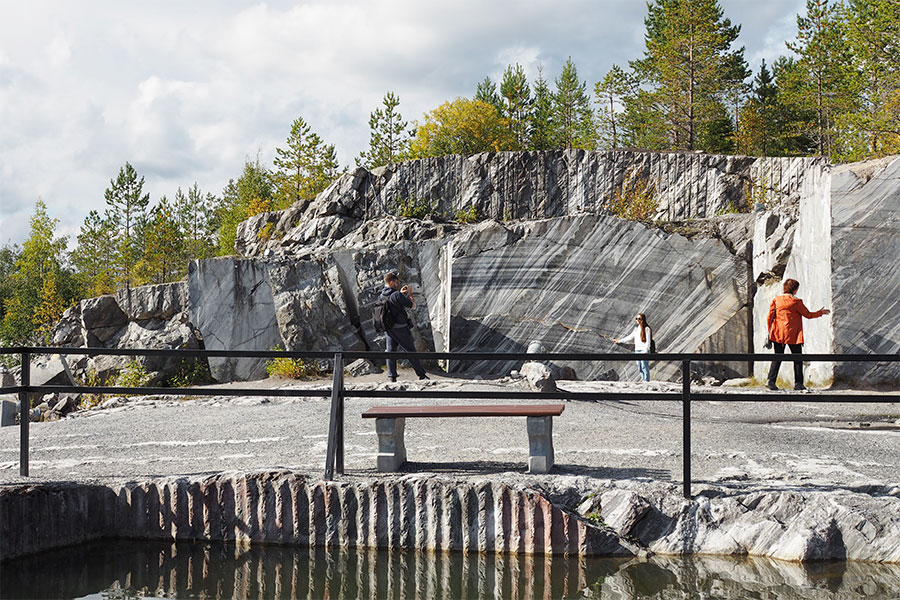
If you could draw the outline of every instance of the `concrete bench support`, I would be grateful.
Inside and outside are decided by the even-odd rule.
[[[548,473],[555,463],[552,435],[552,417],[561,415],[565,405],[556,405],[464,405],[442,406],[375,407],[363,413],[362,418],[375,418],[378,441],[377,469],[382,472],[396,472],[407,460],[404,437],[406,417],[498,417],[525,416],[529,443],[529,455],[528,472],[538,474]]]
[[[391,472],[399,470],[400,466],[406,462],[406,452],[404,440],[405,424],[405,418],[400,417],[396,418],[376,418],[376,432],[378,439],[377,470],[383,472]]]
[[[548,473],[555,463],[552,435],[552,416],[528,416],[527,421],[527,429],[529,440],[529,473],[540,474]]]

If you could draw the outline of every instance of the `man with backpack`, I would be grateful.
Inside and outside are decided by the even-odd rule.
[[[382,291],[379,300],[380,304],[375,309],[376,328],[380,324],[386,335],[386,352],[404,351],[409,352],[416,352],[415,344],[412,337],[406,309],[415,307],[411,289],[407,284],[400,288],[399,278],[396,273],[391,272],[385,275],[385,286]],[[410,363],[421,381],[429,379],[419,360],[411,358]],[[397,372],[396,359],[386,359],[389,379],[392,383],[397,380]]]

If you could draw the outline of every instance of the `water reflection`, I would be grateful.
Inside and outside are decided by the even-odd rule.
[[[239,598],[497,598],[721,598],[836,599],[900,597],[900,565],[876,565],[857,563],[826,563],[808,566],[764,560],[712,558],[682,560],[658,557],[649,560],[593,559],[491,555],[465,556],[459,554],[397,553],[363,550],[311,550],[274,546],[243,549],[222,545],[115,541],[90,544],[3,563],[0,573],[0,598]]]

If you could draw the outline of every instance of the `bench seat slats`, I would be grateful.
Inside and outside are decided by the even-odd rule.
[[[520,405],[507,404],[509,405],[463,405],[441,406],[383,406],[373,407],[362,414],[362,418],[392,418],[415,417],[504,417],[523,416],[527,417],[542,416],[559,416],[565,408],[565,404],[539,405],[518,404]]]

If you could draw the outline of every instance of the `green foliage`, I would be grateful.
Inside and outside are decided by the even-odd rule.
[[[89,409],[102,403],[105,397],[102,393],[87,393],[80,396],[79,405],[79,409]],[[91,387],[108,386],[107,380],[99,375],[92,365],[86,373],[86,380],[78,383]]]
[[[424,219],[435,214],[437,209],[436,204],[424,198],[418,198],[413,196],[408,198],[398,200],[398,212],[397,216],[408,218]]]
[[[207,364],[203,360],[196,358],[189,358],[183,359],[176,373],[166,381],[166,385],[172,387],[188,387],[210,383],[213,381]]]
[[[110,180],[110,185],[104,193],[107,205],[106,216],[110,228],[114,233],[114,247],[113,270],[117,287],[129,288],[137,282],[134,267],[143,254],[143,239],[139,231],[144,222],[149,202],[149,195],[143,192],[144,178],[139,176],[130,163],[126,162],[125,166],[121,168],[117,177]]]
[[[900,153],[900,42],[900,3],[895,0],[848,0],[840,11],[841,18],[846,23],[845,34],[855,68],[856,93],[854,110],[838,114],[835,119],[837,152],[835,157],[840,160],[858,160]]]
[[[176,191],[174,203],[175,217],[178,224],[179,234],[182,238],[183,242],[184,263],[181,271],[182,276],[186,275],[188,260],[209,258],[215,255],[215,237],[216,227],[214,210],[217,200],[213,194],[209,193],[204,194],[195,181],[185,194],[180,187]]]
[[[500,87],[500,91],[503,99],[501,114],[506,118],[512,143],[511,150],[524,150],[528,144],[529,114],[531,110],[532,102],[531,93],[523,67],[517,64],[506,68]]]
[[[402,115],[396,110],[400,102],[399,97],[389,91],[384,97],[382,102],[384,109],[379,108],[370,114],[369,124],[370,130],[369,152],[362,152],[356,160],[357,164],[370,169],[392,163],[399,162],[408,156],[411,133],[407,129],[408,123],[402,120]]]
[[[115,292],[115,278],[116,232],[113,224],[109,219],[103,218],[93,209],[85,218],[77,238],[77,248],[72,254],[72,262],[75,267],[81,295],[91,297]]]
[[[267,241],[272,238],[273,232],[275,227],[275,223],[271,222],[267,222],[257,233],[257,239],[261,241]]]
[[[529,149],[537,151],[548,150],[557,147],[557,138],[555,128],[555,121],[553,113],[553,95],[545,78],[541,69],[539,69],[538,76],[534,86],[534,99],[529,116],[529,128],[530,134]]]
[[[222,200],[216,212],[216,224],[218,228],[218,244],[217,255],[222,256],[233,255],[237,228],[240,223],[258,212],[275,209],[275,188],[272,175],[260,162],[259,157],[254,161],[246,160],[242,175],[236,180],[230,180],[223,192]]]
[[[0,323],[0,341],[6,345],[15,345],[33,342],[46,342],[50,329],[66,307],[72,303],[76,294],[73,274],[65,266],[66,237],[55,238],[55,231],[58,221],[49,217],[44,202],[38,199],[31,221],[30,236],[24,243],[21,252],[16,256],[11,252],[7,252],[4,259],[7,275],[4,279],[3,317]]]
[[[149,217],[141,229],[144,247],[143,255],[134,268],[135,274],[134,280],[140,284],[160,284],[177,280],[186,269],[187,256],[184,244],[185,240],[180,229],[175,209],[164,195],[150,211]]]
[[[556,90],[552,97],[552,103],[556,136],[564,149],[576,148],[593,149],[595,134],[592,110],[590,106],[590,100],[586,91],[586,83],[581,81],[578,76],[577,70],[570,56],[556,82]]]
[[[480,221],[482,217],[477,206],[473,205],[466,209],[460,209],[456,212],[455,219],[456,222],[470,224]]]
[[[766,210],[772,210],[783,198],[783,194],[773,187],[771,177],[767,171],[764,171],[755,178],[748,180],[745,184],[744,195],[746,204],[740,212],[749,212],[750,209],[758,204],[763,205]]]
[[[484,80],[479,83],[476,88],[476,92],[473,99],[476,101],[487,104],[494,107],[498,112],[502,114],[504,103],[497,91],[497,87],[490,77],[486,76]]]
[[[806,0],[806,14],[797,16],[798,37],[787,45],[798,57],[792,68],[783,79],[785,102],[800,114],[810,115],[796,122],[796,126],[813,141],[816,154],[831,157],[840,154],[837,120],[841,114],[854,113],[858,107],[859,77],[854,68],[854,57],[847,39],[847,26],[838,5],[829,4],[828,0]]]
[[[339,168],[334,146],[325,144],[319,135],[311,131],[310,125],[305,122],[302,117],[298,117],[292,124],[285,148],[276,148],[275,169],[274,178],[277,190],[278,200],[277,205],[267,206],[252,210],[250,215],[286,207],[300,201],[312,199],[326,188],[338,175]]]
[[[721,146],[721,130],[718,135],[708,129],[711,122],[721,119],[724,103],[730,97],[735,97],[748,74],[742,50],[730,50],[732,43],[737,39],[740,29],[725,18],[717,0],[654,0],[648,4],[648,15],[645,19],[646,43],[644,58],[630,63],[635,75],[648,88],[628,99],[632,106],[632,116],[654,129],[665,131],[665,138],[658,138],[657,143],[665,139],[669,149],[708,149],[713,140]],[[704,128],[711,134],[702,139]]]
[[[89,369],[82,385],[93,387],[144,387],[149,383],[150,377],[142,363],[136,359],[129,362],[112,377],[101,377],[92,365]],[[79,405],[82,409],[91,408],[102,403],[108,395],[98,392],[81,394]],[[123,397],[133,396],[130,394]]]
[[[127,363],[125,367],[119,371],[115,378],[114,386],[127,387],[144,387],[150,381],[150,377],[144,366],[139,360],[135,359]]]
[[[279,357],[266,362],[266,370],[269,377],[280,377],[294,379],[304,379],[319,378],[324,374],[318,363],[314,361],[307,362],[302,359],[285,358]],[[280,346],[274,349],[280,351]]]
[[[411,143],[411,153],[416,158],[457,154],[467,156],[482,152],[494,152],[509,149],[513,144],[507,122],[493,105],[477,100],[458,98],[444,104],[425,115],[425,122],[417,127],[416,134]]]
[[[592,512],[585,515],[585,517],[592,525],[600,527],[606,525],[602,517],[601,513],[597,512]]]
[[[611,213],[620,218],[635,221],[648,221],[655,215],[658,205],[655,186],[646,176],[643,176],[633,167],[625,174],[621,186],[619,186],[609,204],[609,209]]]
[[[601,81],[597,82],[595,86],[595,95],[601,108],[598,114],[598,135],[600,143],[607,147],[618,148],[622,140],[622,116],[617,107],[623,104],[626,97],[633,93],[634,84],[631,77],[620,67],[614,64]]]

